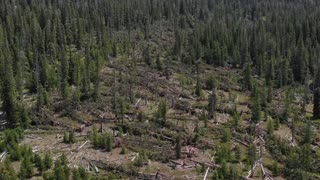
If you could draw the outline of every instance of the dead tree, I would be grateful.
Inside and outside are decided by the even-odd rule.
[[[213,120],[215,116],[216,104],[216,100],[217,100],[214,90],[210,95],[209,99],[208,108],[209,118],[212,119],[213,117]]]

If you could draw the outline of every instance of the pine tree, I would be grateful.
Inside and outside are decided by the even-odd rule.
[[[253,84],[252,79],[252,72],[251,65],[248,63],[245,64],[244,75],[244,84],[247,89],[251,91],[252,89]]]
[[[159,71],[163,70],[162,64],[160,59],[160,55],[158,55],[156,60],[156,64],[157,68]]]
[[[69,64],[68,60],[64,55],[64,53],[62,53],[61,58],[61,83],[60,81],[61,85],[61,94],[64,99],[67,99],[69,96],[69,86],[68,82],[69,78]]]
[[[235,147],[235,155],[236,161],[241,162],[241,150],[239,146],[237,144]]]
[[[200,97],[202,93],[202,88],[200,78],[198,74],[197,79],[195,91],[195,94]]]
[[[20,169],[20,178],[23,179],[30,178],[32,177],[34,172],[33,171],[33,165],[31,159],[31,154],[27,153],[25,153],[24,158],[21,164]]]
[[[257,123],[261,121],[261,106],[260,99],[259,97],[255,97],[254,100],[252,110],[252,118],[253,122]]]
[[[69,138],[68,143],[73,144],[77,141],[76,140],[75,134],[73,130],[72,129],[69,133]]]
[[[53,161],[51,157],[51,155],[48,151],[48,153],[46,153],[43,162],[44,160],[44,166],[46,170],[50,169],[52,167]]]
[[[46,170],[46,168],[44,162],[41,157],[37,154],[35,156],[35,168],[36,166],[41,174]]]
[[[240,118],[240,114],[235,110],[234,114],[233,115],[233,126],[236,130],[237,129],[239,128]]]
[[[176,157],[178,160],[181,156],[181,145],[180,138],[181,140],[180,134],[180,132],[176,139],[176,146],[175,151],[176,149]]]
[[[229,141],[230,141],[231,135],[230,129],[228,128],[223,128],[222,131],[222,142],[225,143]]]
[[[94,80],[95,78],[94,85],[94,91],[93,96],[96,102],[99,99],[100,95],[100,73],[102,58],[103,57],[99,56],[97,58],[96,56],[95,63],[95,69]]]
[[[117,52],[117,46],[116,42],[113,42],[112,45],[112,57],[115,57],[113,58],[117,57],[118,53]]]
[[[314,103],[313,112],[313,118],[315,119],[319,119],[320,117],[320,88],[316,88],[314,91],[314,95],[313,102],[314,100],[313,105]]]
[[[147,65],[151,65],[151,59],[149,47],[148,45],[144,50],[143,53],[143,57],[144,61]]]
[[[167,105],[165,99],[161,99],[159,104],[157,113],[156,114],[157,119],[160,121],[161,126],[164,126],[166,122],[167,110]]]
[[[66,174],[64,170],[63,165],[61,161],[62,160],[57,160],[55,163],[54,172],[54,176],[55,178],[53,179],[65,180],[69,179]]]
[[[111,135],[106,134],[104,137],[104,142],[105,140],[104,144],[105,142],[104,147],[108,153],[109,152],[111,151],[113,147],[112,146],[112,140],[110,136]]]
[[[272,135],[274,130],[274,126],[272,121],[273,120],[269,119],[267,121],[267,133],[270,135]]]
[[[310,122],[308,122],[305,127],[304,135],[303,139],[303,143],[306,144],[310,144],[312,142],[313,134],[312,127]]]
[[[254,144],[250,144],[250,145],[248,149],[248,153],[247,155],[248,159],[248,163],[251,167],[252,170],[254,163],[256,159],[256,148]]]
[[[209,100],[208,105],[209,118],[215,118],[216,104],[217,99],[214,89],[210,95],[209,99],[207,100]]]
[[[313,105],[314,103],[313,112],[313,118],[316,119],[320,119],[320,65],[317,72],[317,73],[315,77],[314,83],[314,87],[313,94],[314,94],[313,99]]]
[[[125,106],[125,101],[123,97],[122,97],[120,98],[119,99],[119,107],[120,113],[119,111],[120,118],[122,123],[124,123],[125,109],[126,109]]]
[[[31,121],[29,117],[28,111],[26,109],[26,105],[23,103],[22,102],[19,108],[20,122],[20,126],[25,129],[29,127]]]
[[[63,141],[64,143],[68,143],[69,141],[69,133],[68,132],[64,132]]]
[[[2,87],[2,91],[1,89],[2,96],[1,96],[3,101],[2,108],[6,113],[6,117],[8,121],[8,124],[12,127],[16,126],[19,121],[18,111],[17,98],[16,100],[17,94],[16,96],[15,82],[13,76],[12,66],[10,62],[11,60],[7,58],[3,59],[4,57],[0,55],[0,61],[4,62],[2,69],[1,81]]]

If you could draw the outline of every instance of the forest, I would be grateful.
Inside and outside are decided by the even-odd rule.
[[[90,0],[0,0],[0,180],[31,179],[57,180],[144,179],[233,179],[276,179],[303,180],[320,179],[320,1],[314,0]]]

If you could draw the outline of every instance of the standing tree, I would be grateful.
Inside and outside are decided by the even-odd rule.
[[[16,98],[17,96],[15,87],[15,83],[12,69],[11,60],[0,53],[0,61],[4,62],[4,63],[1,68],[1,73],[2,71],[1,78],[1,83],[2,87],[1,92],[2,104],[2,108],[6,114],[9,126],[13,127],[16,126],[17,122],[19,122],[18,113],[17,99]]]
[[[248,155],[247,153],[248,157],[248,164],[249,164],[251,168],[251,172],[253,171],[253,167],[256,159],[256,148],[254,144],[250,144],[249,148],[248,149]]]
[[[237,144],[235,147],[235,155],[236,161],[240,162],[241,160],[241,150],[239,146]]]
[[[167,107],[166,101],[163,99],[161,99],[158,107],[158,111],[156,113],[156,117],[159,121],[162,127],[163,126],[164,126],[166,121]]]
[[[303,139],[303,143],[306,144],[310,144],[312,141],[313,134],[312,127],[310,122],[308,122],[305,127],[305,130]]]
[[[197,75],[197,79],[195,93],[197,96],[201,96],[202,91],[201,80],[200,82],[200,77],[201,76]]]
[[[254,98],[252,113],[252,118],[253,122],[257,123],[261,121],[261,107],[260,98],[257,96],[255,97]]]
[[[316,77],[314,81],[314,89],[313,93],[314,95],[313,102],[314,106],[313,111],[313,118],[315,119],[319,119],[320,117],[320,65],[319,67],[317,73],[315,77]]]
[[[251,65],[248,63],[245,64],[244,75],[244,84],[247,89],[251,91],[252,89],[253,84],[252,79],[252,72]]]
[[[181,133],[179,133],[176,139],[176,149],[175,147],[176,151],[176,157],[178,160],[181,156],[181,145],[180,138],[181,140],[180,134]]]
[[[144,61],[147,65],[151,65],[151,59],[149,47],[148,45],[144,50],[143,53],[143,57]]]

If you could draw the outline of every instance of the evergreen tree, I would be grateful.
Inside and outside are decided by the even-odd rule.
[[[229,141],[230,141],[231,135],[230,129],[228,128],[223,128],[222,131],[222,142],[225,143]]]
[[[250,144],[249,148],[248,149],[248,153],[247,155],[248,159],[248,163],[251,167],[251,169],[253,168],[255,160],[256,160],[256,148],[254,144]]]
[[[319,119],[320,117],[320,68],[319,66],[314,82],[313,99],[313,105],[314,103],[313,112],[313,118],[315,119]]]
[[[260,99],[259,97],[255,97],[254,99],[252,111],[252,118],[253,122],[257,123],[261,121],[261,106]]]
[[[13,76],[12,66],[9,59],[6,57],[0,56],[0,61],[3,61],[4,63],[2,67],[2,73],[1,77],[2,91],[1,89],[2,97],[2,108],[6,114],[6,117],[10,126],[12,127],[16,126],[19,121],[18,110],[17,100],[16,97],[17,97],[16,93],[15,84]],[[5,58],[7,59],[2,59]]]
[[[179,159],[180,159],[181,155],[181,146],[180,137],[181,139],[180,135],[181,134],[179,134],[176,139],[176,149],[175,147],[176,151],[176,158]]]
[[[147,65],[151,65],[151,59],[149,47],[148,45],[143,52],[143,57],[144,61]]]
[[[61,94],[63,98],[67,99],[69,96],[69,86],[68,82],[69,78],[69,64],[68,60],[64,55],[64,53],[62,53],[61,58],[61,83],[60,81],[61,85]]]
[[[239,146],[237,146],[239,145],[235,146],[235,155],[236,161],[242,162],[241,161],[241,150]]]
[[[202,88],[199,75],[198,74],[197,79],[195,91],[195,94],[200,97],[202,93]]]
[[[156,63],[157,69],[160,70],[158,71],[163,70],[162,64],[160,59],[160,55],[158,55],[156,61]]]
[[[267,121],[267,133],[270,135],[272,135],[274,130],[274,126],[272,121],[273,120],[269,119]]]
[[[161,125],[164,126],[166,122],[167,110],[167,105],[165,99],[161,99],[160,101],[156,115],[157,119],[159,120]]]
[[[305,129],[303,141],[304,144],[310,144],[312,142],[313,134],[312,127],[310,122],[308,122],[305,127]]]
[[[244,84],[247,89],[251,91],[252,89],[253,84],[252,80],[253,82],[252,77],[252,72],[251,65],[248,63],[245,64],[244,73]]]
[[[313,111],[313,118],[315,119],[319,119],[320,117],[320,88],[316,88],[314,91],[313,104],[314,104]]]
[[[76,142],[76,139],[75,134],[73,130],[72,129],[69,133],[69,137],[68,141],[71,145],[72,144]]]
[[[7,157],[4,163],[0,163],[0,179],[7,180],[14,180],[18,179],[17,175],[13,167],[12,166],[10,161]]]
[[[64,132],[63,141],[64,143],[68,143],[69,141],[69,133],[68,132]]]
[[[50,153],[46,153],[43,162],[44,160],[44,166],[46,170],[50,169],[52,167],[53,161]]]
[[[110,136],[108,135],[106,135],[105,138],[105,147],[106,151],[110,152],[112,149],[112,140]]]
[[[20,172],[19,177],[22,179],[30,178],[32,177],[34,172],[33,171],[33,165],[31,159],[31,154],[25,152],[24,157],[21,164],[20,168]]]

